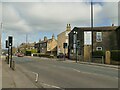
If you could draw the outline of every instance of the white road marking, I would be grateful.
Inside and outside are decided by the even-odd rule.
[[[57,88],[61,90],[65,90],[65,89],[57,86],[48,84],[43,82],[41,82],[41,84],[50,88],[50,87],[53,88]],[[46,87],[45,86],[45,88],[46,88]]]
[[[112,77],[110,76],[99,74],[94,73],[84,72],[82,70],[82,72],[76,69],[73,68],[71,69],[79,73],[89,74],[96,75],[103,76]],[[118,79],[118,77],[114,77],[112,78]]]
[[[35,74],[35,81],[37,84],[38,80],[38,76],[39,77],[38,73],[33,72],[31,72]]]
[[[88,74],[100,76],[112,77],[110,76],[99,74],[93,73],[81,71],[77,69],[73,68],[65,67],[61,66],[53,65],[53,67],[58,67],[64,69],[70,69],[79,73]],[[118,79],[118,77],[114,77],[112,78]]]
[[[47,83],[42,83],[43,85],[54,88],[60,88],[60,87],[52,85],[46,84]]]
[[[76,69],[72,69],[77,72],[82,72]]]
[[[103,68],[107,69],[105,68],[110,69],[117,70],[118,72],[118,68],[110,68],[110,66],[106,66],[98,65],[100,66],[89,64],[83,64],[85,65],[95,67]],[[80,65],[83,65],[81,62]]]

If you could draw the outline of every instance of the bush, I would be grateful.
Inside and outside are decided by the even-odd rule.
[[[36,49],[32,49],[31,52],[32,53],[37,53]]]
[[[100,57],[104,56],[105,58],[105,51],[94,51],[93,53],[93,57]]]
[[[43,57],[50,58],[54,58],[54,55],[46,54],[39,54],[39,57]]]
[[[31,51],[26,51],[26,55],[28,56],[31,56]]]
[[[120,61],[120,50],[112,50],[111,53],[111,59],[116,61]]]

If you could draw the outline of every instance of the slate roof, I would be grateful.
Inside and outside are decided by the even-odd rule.
[[[98,30],[103,31],[108,31],[115,30],[120,26],[105,26],[101,27],[93,27],[94,32],[95,31],[100,31]],[[91,31],[91,27],[74,27],[73,30],[77,29],[85,31]]]

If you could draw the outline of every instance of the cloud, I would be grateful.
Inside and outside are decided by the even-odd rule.
[[[15,37],[17,37],[17,35],[21,35],[21,34],[30,33],[35,35],[39,33],[46,33],[50,36],[52,36],[48,34],[55,33],[56,35],[59,34],[61,32],[66,30],[66,24],[69,23],[71,24],[72,28],[76,27],[76,26],[80,27],[81,26],[90,26],[90,20],[91,16],[90,7],[90,2],[89,4],[88,0],[83,2],[60,2],[54,2],[56,0],[52,0],[53,2],[47,2],[47,0],[42,0],[42,2],[36,2],[37,0],[35,2],[31,0],[31,2],[23,2],[18,0],[15,2],[7,2],[7,0],[5,0],[2,4],[3,27],[4,33],[17,33],[13,35],[16,35]],[[107,2],[107,0],[103,0],[101,1],[106,1],[107,3],[104,2],[100,3],[98,2],[94,3],[94,23],[95,25],[99,24],[104,25],[114,23],[117,25],[117,19],[118,21],[117,15],[118,9],[116,1],[115,3]],[[41,35],[37,37],[43,38],[42,34]],[[109,23],[105,21],[109,20]],[[37,40],[32,40],[35,41]],[[15,0],[11,0],[13,1]],[[20,2],[16,2],[18,1]],[[6,34],[8,35],[10,34]],[[21,41],[22,43],[22,40]]]
[[[91,19],[90,10],[90,3],[62,3],[58,2],[60,3],[55,2],[53,3],[47,2],[43,3],[39,3],[33,2],[35,3],[27,2],[16,2],[12,3],[8,2],[9,3],[3,3],[3,16],[4,26],[4,30],[12,30],[20,32],[24,32],[39,31],[51,31],[53,32],[57,30],[58,32],[64,26],[68,23],[70,23],[74,25],[85,26],[89,26],[90,24],[90,17]],[[95,3],[94,6],[94,22],[97,23],[103,23],[103,21],[106,17],[107,18],[111,20],[111,24],[114,20],[115,24],[117,21],[116,14],[117,16],[117,3],[105,3],[101,4],[99,3]],[[111,6],[113,11],[111,13]]]
[[[15,9],[12,5],[5,3],[3,3],[3,13],[2,11],[3,18],[2,16],[3,22],[3,30],[8,31],[23,32],[27,32],[31,31],[31,29],[27,24],[27,23],[24,18],[23,19],[20,15]]]
[[[102,16],[104,18],[110,19],[108,20],[112,21],[110,22],[115,24],[118,25],[118,3],[116,2],[108,2],[103,4],[106,4],[103,6],[103,10],[102,13],[103,11]]]
[[[120,0],[73,0],[75,1],[71,0],[0,0],[3,2],[92,2],[90,1],[97,2],[118,2]]]
[[[12,30],[28,32],[35,31],[51,31],[53,32],[57,30],[58,28],[58,32],[60,30],[60,26],[64,26],[68,23],[72,23],[79,22],[79,25],[84,24],[82,23],[89,25],[90,23],[90,4],[88,3],[3,3],[3,10],[4,10],[3,14],[4,18],[4,22],[6,23],[6,29],[12,28]],[[97,16],[97,14],[101,11],[102,7],[98,4],[97,4],[93,7],[95,7],[95,11],[94,15]],[[7,14],[10,13],[9,15]]]

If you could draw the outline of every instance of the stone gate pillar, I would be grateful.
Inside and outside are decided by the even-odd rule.
[[[91,57],[91,46],[89,45],[85,45],[84,48],[84,60],[85,62],[89,62]]]
[[[111,55],[110,51],[106,51],[105,58],[105,62],[106,64],[110,64],[111,62],[110,61]]]

